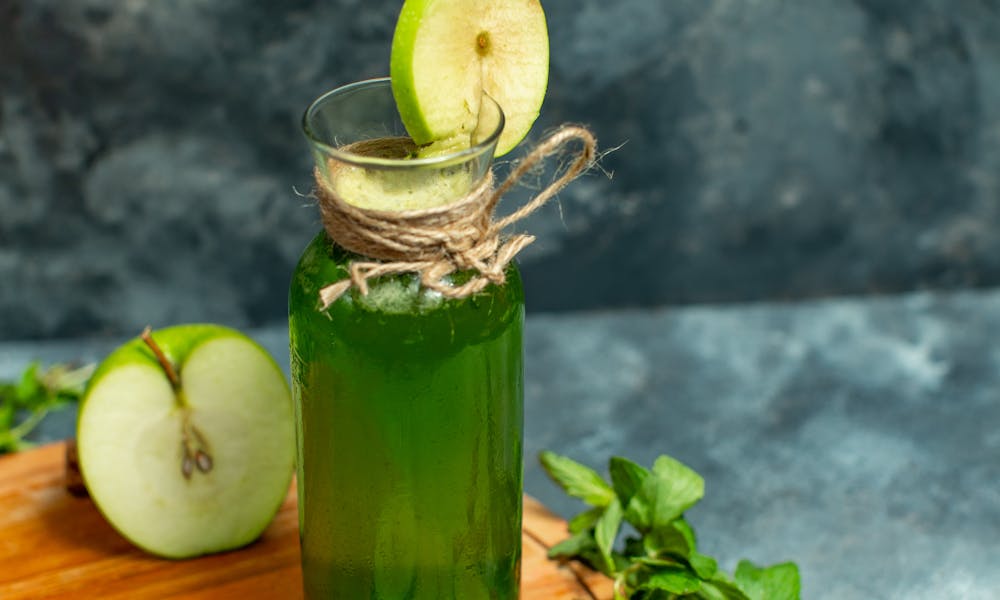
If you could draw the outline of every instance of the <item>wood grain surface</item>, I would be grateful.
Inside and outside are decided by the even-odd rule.
[[[0,457],[0,600],[39,600],[51,598],[127,600],[182,598],[213,600],[298,599],[302,597],[296,497],[293,487],[272,524],[257,542],[241,550],[183,561],[164,560],[147,555],[130,544],[106,522],[89,499],[70,496],[65,487],[65,444],[59,443],[20,453]],[[566,537],[566,523],[528,496],[525,500],[521,600],[605,600],[612,597],[610,580],[576,564],[560,565],[546,559],[546,548]]]

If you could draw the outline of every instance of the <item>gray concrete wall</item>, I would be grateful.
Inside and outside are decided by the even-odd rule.
[[[1000,280],[1000,1],[988,0],[545,0],[553,48],[549,95],[533,137],[566,120],[591,124],[606,148],[626,144],[602,162],[615,178],[589,175],[523,226],[541,238],[523,257],[531,311],[879,293],[928,287],[991,286]],[[333,86],[386,73],[397,0],[339,0],[251,3],[228,0],[0,0],[0,339],[134,332],[143,325],[208,319],[243,327],[283,320],[288,278],[298,253],[318,226],[315,210],[292,191],[309,189],[310,159],[297,125],[310,100]]]

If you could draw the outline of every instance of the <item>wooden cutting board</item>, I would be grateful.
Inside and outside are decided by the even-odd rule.
[[[302,599],[296,494],[294,484],[276,517],[260,540],[242,550],[184,561],[171,561],[151,557],[134,547],[109,526],[89,499],[72,497],[65,489],[65,443],[56,443],[30,451],[0,457],[0,600],[40,600],[50,598],[125,600],[184,598],[211,600]],[[612,597],[610,580],[577,564],[560,565],[546,559],[546,549],[566,536],[566,524],[534,499],[525,498],[521,600],[606,600]]]

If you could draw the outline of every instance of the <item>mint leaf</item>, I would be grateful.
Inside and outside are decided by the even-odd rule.
[[[598,548],[592,532],[586,532],[572,536],[549,549],[547,554],[549,559],[567,560],[572,559],[579,560],[593,569],[604,573],[610,577],[614,574],[605,570],[605,560]]]
[[[646,565],[667,564],[677,564],[678,560],[685,562],[701,580],[709,581],[717,574],[717,561],[713,558],[695,551],[692,538],[682,533],[682,528],[677,524],[682,523],[687,527],[683,521],[679,520],[674,522],[672,529],[665,529],[655,530],[641,538],[646,557],[639,559]],[[645,558],[647,557],[661,557],[659,558]]]
[[[711,580],[715,575],[718,568],[717,561],[713,558],[697,552],[693,552],[688,560],[691,567],[701,580]]]
[[[639,589],[646,590],[660,590],[677,594],[687,594],[701,590],[702,582],[696,576],[683,567],[671,566],[662,566],[652,573],[639,585]]]
[[[14,417],[14,405],[12,401],[8,399],[4,389],[0,388],[0,431],[4,431],[12,426]]]
[[[619,500],[614,498],[596,524],[594,532],[594,538],[606,566],[606,572],[610,574],[615,571],[615,564],[612,554],[612,547],[619,531],[623,517],[623,512]]]
[[[764,568],[758,567],[749,561],[744,560],[739,563],[735,572],[735,581],[751,600],[799,600],[800,594],[800,576],[797,566],[793,563],[783,563]]]
[[[26,409],[40,403],[39,397],[44,398],[44,390],[41,382],[38,377],[39,363],[33,362],[25,369],[15,387],[15,395],[17,407]]]
[[[55,365],[43,373],[38,362],[33,362],[24,370],[16,382],[0,382],[0,453],[24,449],[33,446],[24,440],[50,410],[59,408],[77,400],[82,395],[85,383],[93,371],[93,366],[83,367],[74,369],[66,365]]]
[[[673,522],[670,527],[666,527],[651,531],[643,537],[643,547],[647,555],[657,556],[667,554],[688,558],[695,549],[694,539],[689,527],[683,520],[679,519]]]
[[[569,521],[568,525],[569,533],[576,534],[593,528],[604,513],[604,508],[597,507],[578,514]]]
[[[703,600],[751,600],[748,596],[733,583],[723,580],[716,579],[710,582],[703,582],[702,587],[697,596]]]
[[[592,535],[588,533],[579,533],[568,538],[553,546],[548,550],[547,555],[549,559],[564,558],[571,558],[581,554],[589,549],[596,549],[596,544]]]
[[[643,467],[625,458],[619,457],[612,457],[609,462],[609,470],[614,490],[622,506],[627,506],[630,501],[641,488],[645,480],[649,475],[649,471]]]
[[[653,567],[661,567],[665,566],[674,567],[684,567],[686,566],[677,560],[670,558],[663,558],[649,557],[640,555],[632,558],[633,562]]]
[[[651,528],[652,516],[651,518],[652,510],[649,498],[655,498],[657,482],[653,478],[649,478],[644,484],[642,489],[627,503],[625,510],[625,519],[632,525],[642,534],[648,534]]]
[[[696,548],[696,536],[694,530],[684,518],[678,518],[671,523],[671,526],[675,529],[682,535],[683,535],[688,545],[693,552]]]
[[[735,580],[720,571],[716,560],[697,551],[695,533],[682,515],[704,495],[704,480],[686,465],[668,456],[660,456],[649,470],[621,457],[613,457],[609,463],[612,485],[605,483],[596,472],[567,458],[545,451],[540,457],[550,476],[570,494],[594,506],[570,520],[571,537],[550,550],[549,557],[577,559],[615,580],[614,596],[616,600],[798,600],[800,592],[798,568],[791,562],[762,569],[746,561],[740,563]],[[631,524],[640,535],[626,537],[621,551],[614,547],[624,520]]]
[[[645,479],[640,488],[631,499],[626,507],[625,518],[643,534],[653,530],[665,528],[701,499],[704,493],[704,481],[697,473],[673,458],[664,455],[657,459],[650,474]]]
[[[615,498],[615,494],[611,487],[592,469],[572,460],[549,451],[544,451],[539,456],[541,463],[550,477],[571,496],[578,498],[595,507],[606,507]]]
[[[652,525],[654,529],[668,526],[704,496],[704,481],[701,476],[685,465],[669,456],[663,455],[656,459],[653,467],[651,479],[657,480],[656,495],[653,500]]]

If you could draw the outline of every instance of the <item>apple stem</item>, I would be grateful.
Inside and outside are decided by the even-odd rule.
[[[179,391],[181,385],[179,376],[172,364],[152,337],[152,327],[146,326],[140,337],[153,353],[167,377],[175,391]]]
[[[196,467],[198,471],[208,474],[212,469],[214,462],[208,450],[210,446],[203,435],[190,421],[190,409],[187,405],[181,387],[180,377],[173,365],[159,346],[152,337],[152,330],[151,326],[146,326],[140,337],[153,353],[174,389],[176,400],[182,411],[182,452],[181,473],[186,480],[190,480]]]

